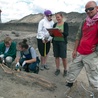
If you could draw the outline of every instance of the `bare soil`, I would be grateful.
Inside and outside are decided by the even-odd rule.
[[[55,60],[53,56],[52,45],[51,46],[51,50],[50,50],[48,59],[47,63],[50,67],[50,69],[49,70],[39,71],[39,74],[38,75],[44,79],[45,79],[50,82],[55,84],[57,86],[52,90],[50,90],[43,87],[35,83],[33,83],[33,80],[30,84],[29,81],[25,81],[24,78],[22,79],[19,78],[14,76],[15,75],[4,73],[4,72],[0,66],[0,98],[91,98],[87,96],[90,96],[86,94],[84,89],[81,86],[81,82],[82,82],[88,86],[88,83],[85,71],[85,69],[83,69],[77,79],[77,86],[71,91],[70,92],[69,97],[64,94],[66,90],[65,91],[65,87],[66,77],[63,77],[63,66],[61,61],[61,65],[60,68],[61,72],[59,76],[55,76],[54,73],[56,69],[55,64]],[[72,59],[71,56],[73,48],[74,43],[69,41],[67,49],[68,51],[67,50],[68,63],[68,67],[70,64]],[[36,50],[39,56],[39,54],[37,48],[36,49]],[[34,36],[37,34],[33,34],[33,36]],[[21,37],[17,38],[17,39],[21,39],[19,38]],[[35,73],[31,73],[32,75]],[[23,36],[28,36],[26,35],[25,35]],[[30,33],[31,34],[32,36],[32,33]],[[13,36],[12,34],[11,36]],[[29,34],[28,35],[29,37]],[[15,38],[16,40],[16,37]]]

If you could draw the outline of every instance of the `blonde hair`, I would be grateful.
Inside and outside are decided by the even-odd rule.
[[[59,12],[55,13],[55,15],[59,14],[62,18],[63,17],[63,13],[62,12]]]
[[[9,37],[6,37],[4,40],[5,45],[6,44],[9,44],[10,40],[11,41],[13,40]]]

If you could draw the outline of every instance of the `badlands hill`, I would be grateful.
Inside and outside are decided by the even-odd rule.
[[[76,84],[70,91],[69,94],[66,95],[65,90],[66,92],[65,86],[66,76],[65,78],[62,76],[63,72],[63,66],[61,62],[60,70],[61,68],[61,72],[59,76],[55,76],[54,73],[56,68],[55,65],[55,60],[53,56],[52,44],[51,47],[48,60],[47,59],[47,63],[50,67],[50,70],[39,71],[39,73],[38,75],[31,73],[26,73],[22,71],[18,73],[13,71],[14,67],[15,66],[12,66],[10,71],[8,68],[1,65],[0,68],[0,98],[47,98],[89,98],[98,98],[98,96],[96,97],[94,97],[92,92],[87,91],[88,85],[88,83],[86,75],[85,70],[83,69],[78,77]],[[39,53],[36,44],[36,37],[38,23],[43,17],[43,15],[41,14],[33,14],[35,15],[30,14],[30,15],[23,17],[22,19],[9,21],[8,23],[1,23],[0,26],[0,41],[4,39],[5,35],[9,35],[12,39],[18,43],[19,42],[23,39],[25,38],[28,39],[28,43],[34,47],[39,55]],[[86,15],[83,12],[82,14],[74,12],[68,13],[64,13],[63,11],[64,19],[67,23],[68,21],[69,29],[69,40],[74,40],[75,38],[76,33],[78,29],[80,22],[82,22]],[[74,42],[68,41],[67,54],[68,64],[68,68],[70,64],[72,59],[72,54]],[[14,32],[13,34],[12,31],[13,30],[17,33],[15,34],[19,33],[19,36],[15,36]],[[52,83],[53,85],[52,89],[49,89]],[[53,16],[53,19],[56,23],[55,17],[56,16]],[[7,72],[9,71],[13,72],[11,73]]]
[[[64,21],[67,21],[69,23],[78,23],[82,21],[85,17],[86,16],[85,13],[81,13],[73,12],[68,13],[62,12],[64,17]],[[23,19],[16,20],[12,20],[8,22],[10,23],[37,23],[44,17],[43,14],[39,13],[40,14],[31,14],[22,18]],[[53,15],[53,19],[56,23],[55,15]]]
[[[22,31],[37,32],[38,22],[44,17],[43,14],[39,13],[40,14],[31,14],[22,18],[23,19],[16,20],[12,20],[6,23],[1,23],[0,26],[0,30],[9,30]],[[74,40],[76,32],[77,32],[78,28],[80,23],[85,19],[86,15],[85,13],[81,13],[73,12],[68,13],[62,12],[64,17],[64,21],[66,21],[68,23],[69,27],[69,39]],[[55,23],[56,22],[55,15],[53,15],[53,19]]]

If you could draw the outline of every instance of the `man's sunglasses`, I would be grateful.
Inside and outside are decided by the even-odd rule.
[[[94,7],[90,7],[90,8],[85,9],[85,13],[86,12],[94,10]]]
[[[52,14],[50,15],[46,15],[47,17],[52,16]]]

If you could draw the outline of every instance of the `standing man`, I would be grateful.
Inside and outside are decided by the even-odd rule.
[[[95,1],[89,1],[85,6],[85,11],[87,15],[87,16],[84,22],[82,24],[80,29],[79,27],[79,30],[77,34],[76,39],[74,50],[72,54],[73,60],[73,61],[70,67],[69,68],[69,72],[67,78],[67,82],[66,86],[70,88],[74,85],[73,84],[76,80],[76,79],[83,67],[85,67],[85,68],[87,75],[90,86],[94,89],[98,90],[98,52],[96,51],[96,47],[98,43],[98,9],[97,5]]]

